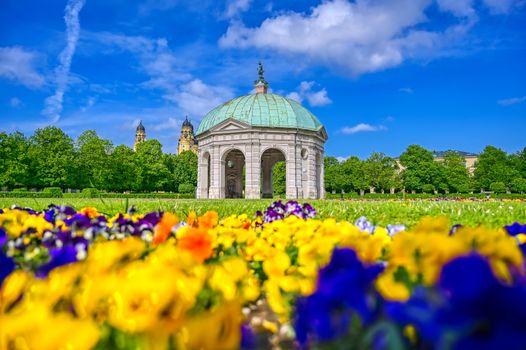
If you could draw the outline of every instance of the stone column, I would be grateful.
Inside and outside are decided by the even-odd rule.
[[[286,177],[287,181],[286,190],[286,199],[298,199],[298,185],[301,186],[301,160],[299,163],[297,159],[301,159],[300,153],[302,149],[295,143],[288,145],[287,159],[286,164]]]
[[[247,199],[259,199],[261,190],[260,189],[260,174],[261,170],[260,161],[261,163],[260,154],[260,147],[259,143],[252,142],[249,149],[246,153],[246,188],[245,190]]]
[[[202,160],[203,156],[203,152],[199,150],[198,155],[198,168],[197,181],[196,198],[199,199],[204,198],[203,195],[202,190],[203,186],[202,182],[203,182]]]
[[[316,199],[318,196],[318,190],[319,184],[317,162],[317,150],[313,147],[309,147],[307,151],[307,167],[306,171],[307,181],[307,193],[304,193],[304,199]]]
[[[220,189],[221,179],[220,173],[221,167],[220,151],[218,146],[214,146],[210,151],[211,161],[211,166],[210,173],[211,171],[210,181],[209,198],[214,199],[219,199],[221,193]]]
[[[320,152],[320,175],[319,184],[320,188],[319,193],[319,199],[325,199],[326,197],[325,184],[325,177],[324,154],[323,152]]]

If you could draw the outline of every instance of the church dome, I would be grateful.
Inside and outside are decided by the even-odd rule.
[[[256,93],[235,98],[213,109],[204,117],[199,126],[196,135],[204,133],[213,127],[230,118],[237,120],[256,127],[298,129],[316,131],[320,131],[323,127],[319,120],[309,111],[298,102],[282,96],[270,93]]]

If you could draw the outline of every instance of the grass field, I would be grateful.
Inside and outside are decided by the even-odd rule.
[[[380,201],[370,202],[327,200],[309,202],[318,210],[318,218],[331,218],[353,221],[361,216],[365,216],[374,223],[383,226],[389,224],[401,223],[411,226],[427,215],[433,216],[444,215],[450,218],[451,223],[459,223],[472,226],[482,224],[494,227],[498,227],[518,221],[526,224],[526,202],[501,201],[489,202],[472,202],[420,201]],[[70,205],[77,209],[88,206],[95,207],[104,214],[113,214],[125,211],[133,205],[141,213],[157,210],[172,211],[184,219],[190,211],[194,210],[199,214],[212,210],[217,211],[222,218],[233,214],[247,213],[250,217],[258,210],[263,210],[270,204],[272,200],[206,200],[184,199],[177,200],[167,199],[58,199],[0,198],[0,208],[7,208],[14,204],[39,210],[45,209],[50,203]]]

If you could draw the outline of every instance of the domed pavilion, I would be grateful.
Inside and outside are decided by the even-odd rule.
[[[273,194],[272,181],[272,168],[277,162],[284,161],[286,165],[286,197],[290,199],[313,199],[324,198],[324,145],[328,137],[324,127],[316,117],[299,103],[285,97],[267,92],[269,84],[265,81],[263,68],[260,62],[259,67],[259,79],[255,81],[255,93],[235,98],[213,109],[204,117],[196,133],[198,145],[198,179],[197,198],[246,198],[250,199],[271,198]]]

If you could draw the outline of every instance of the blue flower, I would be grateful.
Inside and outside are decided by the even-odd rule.
[[[252,329],[249,325],[245,324],[242,324],[241,329],[241,340],[240,349],[245,350],[256,349],[256,338],[254,333]]]
[[[526,224],[522,225],[520,223],[516,222],[515,222],[511,225],[509,225],[504,227],[505,229],[510,235],[515,236],[522,233],[525,234],[526,234]]]
[[[334,250],[330,263],[319,271],[316,291],[311,296],[297,299],[296,310],[294,324],[298,341],[305,346],[310,340],[323,342],[332,340],[347,333],[353,316],[359,316],[364,325],[371,322],[377,314],[379,301],[379,296],[373,292],[373,282],[383,269],[381,265],[366,266],[358,258],[354,251],[347,248]]]
[[[15,268],[15,264],[14,260],[10,257],[6,256],[2,250],[0,250],[0,288],[3,281]]]
[[[0,248],[7,242],[8,238],[7,233],[1,227],[0,229]]]
[[[455,259],[443,267],[437,287],[429,290],[417,289],[407,303],[393,303],[387,307],[388,314],[395,320],[404,325],[410,324],[414,325],[422,341],[428,348],[435,349],[449,348],[454,349],[523,349],[526,342],[526,286],[520,283],[510,286],[502,284],[494,275],[486,259],[475,254]]]

